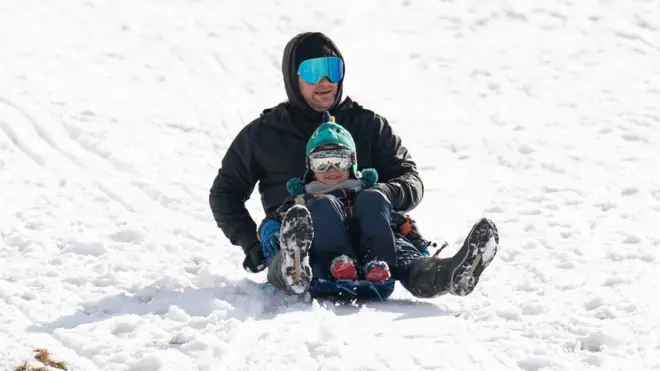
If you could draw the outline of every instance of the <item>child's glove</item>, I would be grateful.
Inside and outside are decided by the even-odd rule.
[[[261,226],[260,233],[260,237],[262,244],[262,250],[263,254],[266,259],[266,266],[275,254],[280,248],[280,223],[276,221],[271,219],[266,222]]]

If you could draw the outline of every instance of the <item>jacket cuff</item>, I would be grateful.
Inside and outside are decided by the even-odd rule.
[[[401,185],[393,182],[388,183],[378,183],[374,185],[374,188],[383,193],[390,202],[394,210],[401,210],[405,208],[405,205],[403,205],[402,194],[403,191]]]
[[[394,192],[393,185],[388,183],[377,183],[372,187],[374,188],[382,193],[390,202],[391,204],[394,198]]]

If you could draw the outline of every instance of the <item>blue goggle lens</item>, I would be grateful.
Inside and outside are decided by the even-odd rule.
[[[344,71],[343,61],[337,57],[322,57],[305,60],[301,63],[298,69],[298,74],[305,82],[312,84],[316,84],[326,76],[331,82],[336,83],[340,81],[343,77]]]

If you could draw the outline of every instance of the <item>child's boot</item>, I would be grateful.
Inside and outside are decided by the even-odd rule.
[[[388,264],[383,261],[370,261],[365,266],[365,276],[366,280],[373,282],[380,282],[387,281],[391,276]]]
[[[353,259],[346,255],[341,255],[332,260],[331,264],[330,269],[332,276],[337,280],[357,280],[358,278],[356,267]]]

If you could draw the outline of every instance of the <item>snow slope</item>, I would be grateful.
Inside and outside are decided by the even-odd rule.
[[[70,0],[48,1],[0,1],[0,370],[12,369],[25,359],[34,364],[33,348],[45,347],[75,370],[526,370],[651,370],[660,368],[659,256],[660,182],[660,6],[657,1],[441,1],[377,0],[314,2],[272,0],[246,3],[203,0]],[[242,251],[230,245],[212,221],[207,193],[227,146],[238,131],[264,109],[285,99],[280,70],[282,48],[294,34],[318,29],[333,37],[347,59],[346,93],[389,119],[418,163],[427,188],[424,203],[413,213],[429,237],[452,244],[443,254],[454,252],[473,222],[484,214],[499,224],[501,249],[472,296],[417,300],[399,286],[389,303],[352,307],[290,305],[258,288],[266,274],[249,275],[241,269]],[[248,204],[256,219],[264,216],[254,195]]]

